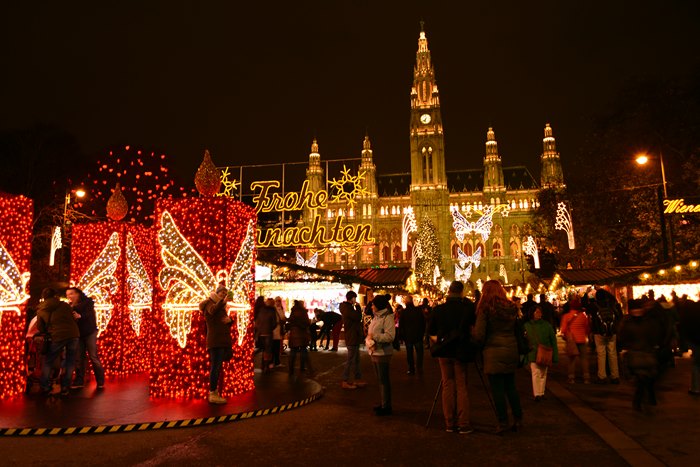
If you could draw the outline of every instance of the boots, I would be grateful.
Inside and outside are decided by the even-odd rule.
[[[208,398],[208,402],[212,404],[224,404],[228,401],[227,400],[219,395],[218,391],[210,391],[209,394]]]

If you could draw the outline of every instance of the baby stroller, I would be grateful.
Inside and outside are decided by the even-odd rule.
[[[39,332],[36,316],[30,323],[28,331],[25,338],[25,343],[27,359],[27,374],[25,392],[27,394],[39,391],[40,380],[45,356],[42,352],[45,336]],[[50,382],[53,389],[54,384],[58,384],[63,358],[57,358],[51,371],[50,376]]]

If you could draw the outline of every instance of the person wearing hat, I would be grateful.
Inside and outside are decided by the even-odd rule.
[[[212,294],[198,306],[206,318],[207,332],[206,346],[210,357],[210,380],[208,402],[214,404],[224,404],[228,401],[219,394],[218,388],[221,369],[224,360],[229,360],[232,356],[232,344],[231,331],[232,319],[227,315],[226,306],[228,290],[221,283]]]
[[[378,380],[380,389],[381,403],[373,409],[378,416],[392,415],[390,372],[390,362],[393,351],[393,342],[396,334],[394,316],[388,300],[385,295],[377,295],[372,302],[373,317],[368,328],[366,343]]]

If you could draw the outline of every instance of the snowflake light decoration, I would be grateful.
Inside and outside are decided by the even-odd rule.
[[[572,220],[570,212],[568,211],[564,202],[559,202],[558,205],[555,222],[555,230],[562,230],[566,231],[568,240],[568,245],[571,250],[575,249],[575,243]]]
[[[353,208],[356,202],[355,197],[369,195],[369,192],[366,187],[362,186],[362,180],[365,174],[365,171],[358,171],[358,175],[354,176],[350,174],[350,170],[344,164],[342,172],[341,170],[342,177],[338,180],[334,178],[330,182],[331,188],[335,189],[335,193],[332,195],[331,202],[346,201],[350,208]]]
[[[233,193],[240,187],[240,183],[238,180],[234,179],[229,180],[229,167],[225,167],[221,173],[221,181],[224,191],[217,194],[219,196],[233,197]]]

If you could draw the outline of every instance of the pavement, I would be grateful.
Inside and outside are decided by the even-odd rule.
[[[440,379],[438,363],[427,355],[423,376],[408,375],[404,349],[396,353],[391,363],[394,416],[376,418],[371,408],[378,403],[379,393],[369,357],[362,351],[361,365],[368,387],[346,391],[340,387],[345,354],[342,344],[340,351],[310,353],[315,371],[314,379],[324,387],[324,397],[309,405],[287,412],[237,422],[198,427],[126,433],[61,437],[0,438],[3,465],[135,465],[139,466],[200,465],[354,465],[534,465],[553,466],[694,465],[700,457],[697,422],[700,411],[700,400],[687,394],[691,360],[680,357],[658,385],[659,405],[642,413],[633,410],[631,401],[633,385],[625,380],[620,385],[566,384],[566,357],[550,372],[546,399],[540,402],[532,401],[530,375],[524,370],[517,371],[516,381],[524,411],[524,430],[499,436],[490,433],[496,421],[478,373],[472,365],[469,370],[471,418],[476,431],[468,436],[445,432],[439,401],[427,428],[426,424]],[[276,373],[286,372],[286,368],[277,368]]]

